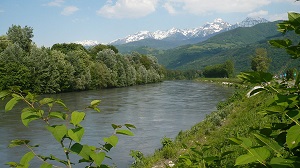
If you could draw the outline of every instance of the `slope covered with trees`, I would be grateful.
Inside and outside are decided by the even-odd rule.
[[[284,67],[295,67],[300,61],[288,62],[288,55],[283,51],[273,47],[268,44],[268,40],[275,39],[279,39],[283,37],[281,33],[277,31],[277,24],[280,22],[270,22],[256,25],[252,27],[243,28],[239,28],[218,34],[203,42],[192,45],[187,45],[164,51],[155,55],[158,59],[160,63],[164,65],[168,69],[172,69],[185,70],[189,69],[202,70],[207,66],[212,65],[221,64],[228,60],[233,60],[236,72],[251,70],[251,59],[257,48],[265,48],[267,52],[267,55],[272,61],[270,65],[270,71],[276,73]],[[295,36],[294,32],[290,32],[285,35],[295,41],[300,41],[299,37]]]
[[[51,93],[71,91],[82,90],[95,89],[113,87],[120,87],[157,82],[164,80],[164,72],[162,68],[155,57],[148,56],[135,53],[125,55],[119,54],[117,49],[112,46],[106,46],[100,45],[87,49],[81,45],[72,43],[70,44],[55,44],[50,48],[42,47],[38,47],[32,43],[33,31],[31,27],[23,27],[14,25],[8,29],[7,35],[1,36],[0,47],[0,90],[4,90],[12,86],[20,86],[22,90],[30,90],[36,93]]]

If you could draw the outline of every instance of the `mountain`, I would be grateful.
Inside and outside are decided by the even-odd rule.
[[[216,19],[211,23],[207,23],[201,27],[190,29],[182,29],[172,28],[168,30],[164,31],[158,30],[153,32],[147,31],[141,31],[136,33],[132,35],[126,36],[128,37],[118,39],[110,43],[110,44],[115,45],[119,45],[123,44],[142,40],[147,39],[151,39],[168,41],[185,40],[197,37],[204,37],[215,33],[227,28],[231,26],[229,23],[225,22],[222,19],[218,18],[220,19]]]
[[[261,18],[251,18],[249,17],[239,23],[232,25],[226,22],[219,18],[210,23],[209,22],[200,27],[196,28],[188,29],[182,29],[172,28],[168,30],[164,31],[158,30],[153,32],[147,31],[141,31],[129,36],[115,40],[109,44],[114,45],[123,53],[130,52],[136,49],[147,46],[148,47],[158,49],[167,49],[174,48],[180,46],[189,44],[193,44],[204,41],[213,36],[220,33],[234,29],[240,27],[250,27],[260,23],[264,23],[269,22],[265,19]]]
[[[76,41],[73,43],[80,44],[86,47],[91,46],[92,46],[100,44],[98,41],[90,40],[85,40],[81,41]]]
[[[277,49],[272,47],[268,44],[268,40],[283,38],[283,35],[277,31],[277,25],[279,21],[275,22],[261,23],[251,27],[240,27],[235,29],[220,33],[212,37],[205,41],[195,44],[191,44],[167,50],[157,54],[153,54],[158,58],[159,63],[164,65],[168,69],[195,69],[200,70],[206,67],[204,66],[224,63],[226,60],[230,59],[234,61],[236,70],[241,71],[250,70],[251,57],[255,52],[255,48],[266,48],[269,56],[273,60],[270,69],[273,72],[278,72],[289,59],[289,57],[284,50]],[[300,41],[299,37],[294,34],[287,34],[289,38],[293,39],[293,37],[297,43]],[[299,64],[299,61],[293,61],[290,65]]]

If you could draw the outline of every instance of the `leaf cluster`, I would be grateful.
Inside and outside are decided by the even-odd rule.
[[[108,165],[104,165],[103,162],[105,158],[111,158],[106,154],[118,144],[119,139],[117,135],[123,135],[132,136],[134,135],[131,129],[137,128],[131,124],[120,125],[112,124],[112,127],[114,131],[112,135],[108,137],[104,137],[103,140],[104,144],[97,146],[92,146],[81,142],[85,132],[85,128],[81,125],[86,116],[86,113],[82,111],[70,111],[66,105],[64,104],[62,100],[50,98],[43,98],[39,100],[37,96],[29,92],[23,92],[18,88],[13,88],[10,90],[0,91],[0,99],[4,100],[9,99],[5,106],[5,112],[11,111],[18,102],[24,102],[28,107],[23,108],[21,114],[21,119],[24,126],[28,127],[30,123],[36,120],[41,120],[45,123],[45,127],[61,147],[61,152],[65,153],[65,159],[58,158],[54,155],[44,156],[36,153],[35,150],[39,145],[30,146],[30,140],[17,139],[11,141],[9,147],[26,146],[29,150],[29,152],[25,154],[19,162],[11,162],[5,163],[11,167],[20,167],[25,168],[29,167],[33,158],[38,158],[41,162],[41,168],[47,168],[58,167],[49,161],[54,161],[70,168],[78,163],[86,163],[87,167],[109,167]],[[98,105],[100,104],[100,100],[93,100],[86,108],[95,110],[95,111],[100,112]],[[78,155],[80,159],[76,162],[70,160],[72,154]],[[57,119],[65,122],[65,124],[57,123]],[[52,110],[54,109],[58,109],[60,110]],[[58,108],[53,107],[58,106]]]

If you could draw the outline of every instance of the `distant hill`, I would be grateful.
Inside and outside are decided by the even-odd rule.
[[[141,31],[136,33],[132,35],[128,35],[127,37],[118,39],[109,44],[116,46],[121,53],[124,53],[134,51],[138,48],[146,46],[151,48],[160,49],[169,49],[184,45],[198,43],[206,40],[211,37],[220,33],[240,27],[250,27],[260,23],[264,23],[269,22],[265,19],[261,18],[247,18],[241,22],[236,24],[232,25],[226,22],[219,18],[210,23],[207,23],[202,26],[197,28],[185,29],[181,29],[173,28],[169,30],[164,31],[158,30],[154,32],[146,31]]]
[[[238,28],[221,33],[212,37],[205,41],[195,44],[187,45],[168,50],[155,55],[158,59],[160,63],[164,65],[168,69],[203,69],[205,66],[222,63],[229,59],[233,60],[235,63],[235,67],[237,71],[241,71],[250,70],[251,55],[252,56],[256,48],[266,48],[268,52],[268,56],[272,58],[272,61],[270,69],[273,72],[278,72],[285,64],[289,60],[289,56],[282,50],[273,48],[268,44],[268,40],[273,39],[283,38],[283,35],[277,31],[277,22],[271,22],[258,24],[252,27],[248,27]],[[286,35],[299,41],[300,41],[297,36],[290,33]],[[294,66],[300,62],[290,61],[288,66]]]

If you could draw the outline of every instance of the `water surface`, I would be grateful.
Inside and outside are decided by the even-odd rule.
[[[206,83],[199,83],[191,81],[166,81],[161,83],[112,89],[107,89],[96,91],[90,91],[67,93],[51,95],[62,99],[69,108],[73,110],[83,109],[87,105],[94,99],[101,99],[100,107],[101,113],[91,111],[87,111],[87,116],[82,124],[85,128],[85,134],[82,142],[91,145],[97,145],[103,142],[102,138],[112,135],[113,131],[111,124],[123,124],[128,123],[133,124],[138,128],[133,130],[135,137],[119,136],[119,144],[108,154],[114,160],[105,162],[110,164],[114,163],[119,167],[128,167],[133,160],[129,155],[130,150],[138,150],[147,155],[152,154],[157,149],[161,147],[160,140],[165,136],[171,138],[175,138],[179,131],[189,129],[195,124],[203,120],[205,116],[216,109],[216,104],[229,96],[234,89]],[[36,153],[42,153],[43,155],[54,154],[64,158],[59,145],[56,141],[46,130],[42,121],[31,122],[28,128],[23,126],[20,119],[20,112],[16,110],[6,113],[3,112],[3,105],[0,112],[0,160],[1,168],[3,163],[10,161],[20,161],[21,155],[28,151],[24,148],[16,148],[8,149],[7,146],[12,139],[30,139],[32,144],[41,144]],[[83,167],[81,164],[75,167]],[[36,159],[34,162],[40,163]]]

